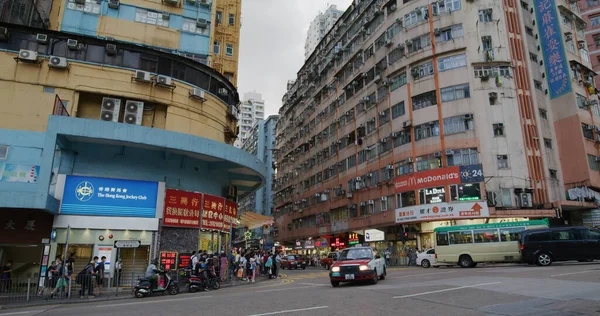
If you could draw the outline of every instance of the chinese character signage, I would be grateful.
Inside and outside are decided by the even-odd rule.
[[[0,163],[0,182],[14,182],[33,183],[37,183],[39,175],[39,166],[29,165],[20,165],[14,164]]]
[[[158,187],[158,182],[139,181],[79,176],[67,176],[66,178],[60,211],[60,214],[67,215],[123,216],[124,217],[137,217],[154,218],[156,214]]]
[[[178,252],[161,251],[160,254],[160,265],[166,270],[172,270],[177,269],[178,256]]]
[[[187,268],[191,259],[191,254],[187,253],[188,254],[179,254],[179,263],[178,267],[181,268]]]
[[[9,244],[20,244],[33,245],[40,244],[43,239],[49,239],[51,236],[54,217],[52,214],[41,210],[25,209],[4,209],[4,214],[0,220],[0,243]]]
[[[236,226],[237,211],[238,207],[237,203],[227,200],[225,202],[225,206],[223,222],[223,228],[225,232],[229,232],[230,228],[230,224],[233,224],[233,228],[237,227]]]
[[[550,98],[554,99],[572,91],[567,62],[564,49],[560,26],[560,21],[557,14],[556,1],[552,0],[534,0],[534,3],[541,43],[549,89]]]
[[[204,194],[204,201],[202,211],[202,223],[201,227],[204,229],[215,230],[223,231],[223,226],[225,203],[225,198],[206,194]]]
[[[165,207],[163,217],[163,226],[200,228],[200,215],[202,198],[202,194],[198,193],[171,189],[166,189],[165,196]]]
[[[418,205],[407,207],[399,208],[395,210],[395,215],[396,223],[404,223],[425,221],[438,220],[463,219],[489,217],[489,210],[486,202],[465,202],[463,203],[443,203]]]
[[[350,233],[348,239],[348,245],[354,245],[359,244],[359,239],[358,234],[354,233]]]
[[[483,182],[483,172],[481,163],[473,165],[455,166],[424,171],[401,176],[394,179],[395,192],[398,193],[425,188],[437,187],[451,184],[472,183]]]

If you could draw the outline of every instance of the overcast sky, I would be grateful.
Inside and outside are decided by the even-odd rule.
[[[266,116],[276,114],[281,104],[282,97],[286,90],[287,81],[295,79],[297,72],[304,63],[304,45],[309,24],[320,11],[325,11],[329,4],[336,4],[338,9],[345,11],[353,0],[242,0],[242,19],[238,86],[239,94],[242,99],[245,92],[254,91],[262,94],[265,101],[266,111]]]

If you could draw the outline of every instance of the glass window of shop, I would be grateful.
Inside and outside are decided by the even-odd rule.
[[[419,196],[420,204],[430,204],[446,202],[446,189],[443,187],[437,187],[435,188],[420,189],[419,192]]]
[[[450,185],[450,191],[451,201],[463,201],[480,200],[481,198],[480,183],[468,183],[470,184]]]
[[[413,191],[408,191],[410,192],[405,192],[397,194],[396,195],[396,203],[398,208],[400,207],[404,207],[416,205],[416,199],[415,192]]]

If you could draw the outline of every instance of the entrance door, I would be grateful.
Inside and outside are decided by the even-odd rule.
[[[120,254],[119,255],[121,259],[122,273],[120,284],[125,286],[133,284],[139,278],[144,276],[146,269],[148,265],[149,257],[149,246],[141,246],[135,250],[135,258],[134,255],[134,248],[123,248],[119,250]]]

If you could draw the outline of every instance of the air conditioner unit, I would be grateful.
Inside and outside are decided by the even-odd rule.
[[[368,204],[370,205],[374,205],[374,200],[368,200]]]
[[[361,177],[357,177],[356,176],[355,181],[359,182],[363,180],[362,179]]]
[[[151,75],[149,72],[144,71],[140,70],[136,70],[134,80],[141,82],[152,82]]]
[[[403,122],[403,127],[406,128],[410,128],[412,125],[411,121],[409,120]]]
[[[208,27],[208,22],[207,20],[202,18],[198,18],[197,21],[197,27],[202,28],[204,29]]]
[[[48,41],[48,36],[45,34],[37,34],[36,37],[36,41],[39,43],[46,44]]]
[[[382,196],[384,197],[381,197],[381,201],[387,201],[387,197],[386,196]]]
[[[367,95],[367,97],[363,97],[363,99],[362,100],[367,103],[371,100],[370,99]]]
[[[450,156],[454,155],[454,151],[451,149],[446,149],[446,151],[445,151],[447,156]]]
[[[227,89],[225,88],[219,88],[217,92],[220,95],[227,95],[228,93]]]
[[[120,5],[120,1],[118,0],[109,0],[108,3],[108,7],[114,9],[118,9]]]
[[[67,41],[67,45],[68,49],[73,50],[77,50],[78,48],[78,41],[74,39],[68,39]]]
[[[492,99],[497,99],[498,97],[497,93],[496,92],[493,92],[489,93],[489,98]]]
[[[437,36],[441,34],[441,30],[439,28],[435,28],[434,30],[434,34]]]
[[[346,195],[347,198],[352,198],[353,196],[352,192],[347,192]]]
[[[205,91],[199,88],[193,88],[190,92],[189,96],[192,98],[203,101],[206,101],[205,96]]]
[[[405,46],[402,42],[401,44],[398,44],[397,48],[401,50],[404,50]]]
[[[396,4],[392,4],[394,5],[389,6],[389,10],[393,12],[394,11],[397,9],[397,5]]]
[[[170,13],[168,12],[162,12],[161,15],[163,20],[165,20],[165,21],[170,19]]]
[[[437,152],[434,152],[434,157],[441,157],[442,155],[443,154],[439,151],[435,151]]]
[[[385,116],[386,112],[385,111],[381,111],[377,114],[379,114],[379,116]]]
[[[121,100],[114,98],[104,97],[102,100],[101,111],[100,116],[100,120],[107,121],[118,122],[119,118],[121,103],[120,105]]]
[[[48,66],[52,68],[64,69],[68,68],[68,62],[66,58],[65,57],[51,56],[49,59],[49,61]]]
[[[402,18],[396,18],[395,22],[401,26],[403,25],[403,21]]]
[[[393,138],[395,138],[399,137],[400,133],[396,132],[393,132],[389,135]]]
[[[473,114],[464,114],[463,117],[464,120],[472,120],[473,118]]]
[[[367,178],[371,178],[373,176],[372,173],[367,173],[366,176]]]
[[[585,49],[586,47],[586,43],[584,41],[580,41],[578,44],[579,49]]]
[[[588,107],[598,104],[598,100],[585,100],[584,102],[583,100],[583,105],[587,107]]]
[[[374,80],[377,84],[378,83],[382,80],[382,77],[379,75],[378,75],[376,76],[375,76]]]
[[[596,162],[600,162],[600,156],[596,156],[595,159]]]
[[[381,138],[380,141],[380,143],[386,143],[387,141],[387,139],[385,138]]]
[[[38,62],[38,53],[34,51],[21,49],[19,52],[18,59],[19,61],[30,62]]]
[[[385,42],[385,46],[388,47],[390,47],[393,43],[394,42],[390,39],[387,39]]]
[[[413,163],[413,158],[412,157],[408,157],[406,160],[407,163]]]
[[[131,101],[127,100],[125,106],[125,111],[123,121],[123,123],[129,124],[142,125],[142,119],[144,106],[144,102],[135,101]]]
[[[156,85],[159,86],[167,87],[171,87],[173,86],[172,82],[172,78],[162,75],[157,75],[155,81],[156,79]]]
[[[595,126],[591,125],[587,125],[586,128],[588,130],[594,130],[595,128]]]
[[[393,170],[394,169],[393,165],[387,165],[386,168],[386,170]]]
[[[328,199],[328,195],[324,194],[320,196],[322,202],[327,201]]]
[[[411,67],[411,75],[416,76],[420,75],[419,74],[419,71],[417,67],[413,67],[412,69]]]
[[[115,44],[107,44],[106,47],[106,54],[109,55],[116,55],[117,51],[117,48]]]
[[[532,195],[531,193],[522,193],[520,194],[520,198],[521,206],[524,207],[531,207],[533,206]]]
[[[360,206],[366,206],[366,202],[360,202],[360,204],[359,202]]]
[[[406,46],[412,46],[413,44],[412,40],[406,40],[405,43]]]

